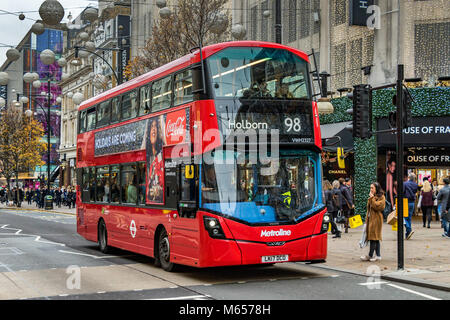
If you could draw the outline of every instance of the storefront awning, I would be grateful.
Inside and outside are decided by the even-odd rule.
[[[323,149],[330,151],[336,151],[336,147],[340,146],[344,148],[345,152],[353,149],[353,137],[351,131],[347,130],[345,127],[352,124],[351,120],[346,122],[343,122],[328,124],[321,125],[321,134],[323,142]],[[337,139],[333,139],[329,141],[334,145],[327,146],[324,140],[339,136],[342,142],[340,143],[333,144],[339,140]]]

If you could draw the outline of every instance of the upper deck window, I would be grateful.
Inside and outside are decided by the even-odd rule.
[[[97,108],[97,127],[108,125],[110,120],[110,99],[99,104]]]
[[[136,117],[138,113],[138,106],[139,104],[137,90],[134,90],[127,93],[122,96],[122,119],[127,119]]]
[[[192,84],[192,71],[189,69],[175,75],[175,98],[174,105],[178,105],[192,101],[193,101]]]
[[[88,110],[87,111],[87,122],[86,131],[89,131],[95,129],[96,123],[96,109],[95,107]]]
[[[171,103],[172,89],[172,85],[171,76],[167,77],[154,82],[152,86],[152,112],[158,111],[166,108],[170,107]]]
[[[308,63],[300,57],[286,50],[282,49],[254,47],[244,47],[246,48],[233,47],[220,51],[207,59],[210,72],[210,77],[214,93],[216,97],[231,97],[281,99],[310,99]]]

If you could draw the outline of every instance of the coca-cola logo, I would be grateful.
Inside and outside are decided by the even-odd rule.
[[[166,134],[168,137],[173,136],[180,136],[184,134],[185,130],[185,121],[186,117],[184,116],[182,117],[178,117],[175,122],[173,122],[169,119],[167,122],[166,129]]]
[[[186,130],[186,125],[187,119],[185,110],[180,110],[175,112],[174,112],[167,115],[165,132],[166,140],[167,144],[170,145],[180,143],[184,141]]]

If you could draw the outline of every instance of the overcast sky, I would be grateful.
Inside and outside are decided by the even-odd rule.
[[[6,46],[12,46],[16,47],[27,33],[35,21],[36,20],[40,19],[38,11],[40,6],[45,0],[0,0],[0,66],[6,61],[6,51],[10,48]],[[90,5],[97,7],[97,0],[59,0],[65,10],[65,15],[62,22],[67,22],[67,17],[71,11],[73,18],[76,18],[84,8]],[[23,12],[26,18],[25,20],[20,21],[18,15]],[[15,14],[7,14],[3,11],[14,13]]]

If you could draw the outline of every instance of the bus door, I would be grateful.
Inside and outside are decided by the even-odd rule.
[[[177,180],[176,184],[178,187],[177,214],[172,214],[171,227],[172,225],[172,254],[176,257],[176,261],[182,262],[193,265],[199,257],[199,242],[200,238],[199,231],[199,223],[196,215],[198,208],[198,165],[180,163],[177,167]]]

